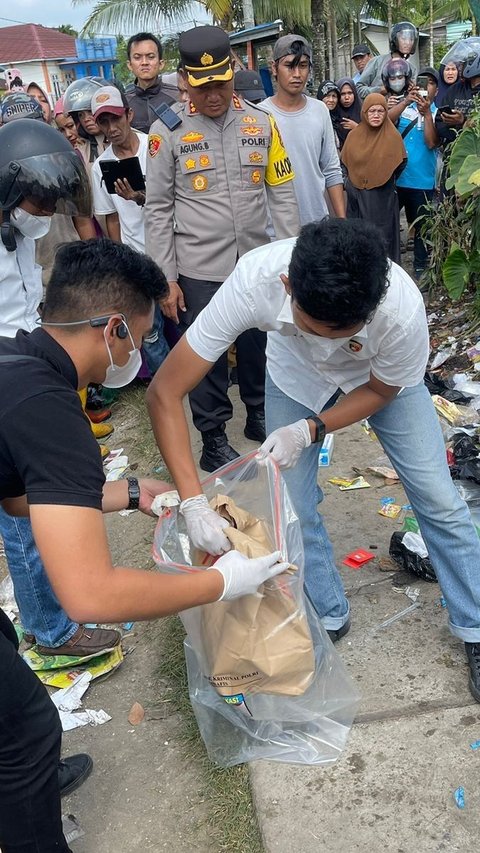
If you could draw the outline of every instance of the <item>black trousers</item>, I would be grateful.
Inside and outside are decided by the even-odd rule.
[[[408,224],[410,225],[425,214],[425,205],[433,200],[435,189],[425,190],[411,188],[397,187],[397,191],[400,211],[404,207]],[[422,222],[418,220],[415,227],[414,246],[414,267],[416,272],[421,272],[426,268],[428,260],[428,250],[421,238],[420,234]]]
[[[58,770],[61,742],[61,726],[58,713],[45,688],[17,652],[18,642],[11,622],[0,608],[0,848],[3,853],[71,853],[62,831]]]
[[[227,353],[224,353],[194,390],[188,395],[195,427],[202,432],[215,428],[223,424],[232,417],[233,407],[228,395],[228,370]],[[247,408],[258,409],[264,407],[266,333],[252,328],[241,334],[236,342],[237,369],[240,397]],[[223,283],[193,279],[179,274],[178,283],[184,295],[187,311],[179,313],[179,332],[183,334],[218,290]]]

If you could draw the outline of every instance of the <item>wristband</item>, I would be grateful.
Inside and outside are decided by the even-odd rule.
[[[312,444],[318,443],[323,444],[325,436],[326,430],[324,422],[320,418],[316,416],[310,416],[306,420],[312,421],[315,425],[315,434],[312,440]]]
[[[129,510],[135,510],[139,509],[140,495],[140,489],[138,479],[133,477],[127,477],[128,488],[128,492],[129,500],[127,508]]]

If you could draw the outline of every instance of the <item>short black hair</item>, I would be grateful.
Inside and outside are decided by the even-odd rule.
[[[168,283],[161,269],[150,257],[129,247],[105,238],[71,242],[60,247],[57,251],[53,268],[47,288],[42,315],[43,320],[53,322],[72,322],[115,312],[124,314],[127,320],[132,316],[146,314],[151,308],[154,302],[168,295]]]
[[[357,219],[325,219],[321,221],[309,223],[302,228],[292,253],[288,275],[293,299],[301,310],[311,317],[327,324],[337,330],[368,322],[387,292],[389,264],[382,234],[373,224]]]
[[[289,56],[292,55],[291,64],[292,67],[297,67],[304,56],[309,60],[310,67],[312,64],[311,56],[309,52],[309,46],[304,43],[306,42],[299,40],[293,41],[289,47]],[[285,57],[281,57],[275,62],[278,67],[279,60]]]
[[[158,50],[159,59],[162,59],[163,53],[162,46],[159,38],[151,33],[147,32],[140,32],[130,37],[127,43],[127,56],[130,61],[132,47],[135,43],[143,41],[149,40],[153,41],[156,45]]]

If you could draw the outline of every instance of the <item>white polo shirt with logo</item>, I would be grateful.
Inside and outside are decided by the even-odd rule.
[[[429,336],[424,304],[417,286],[397,264],[391,263],[387,293],[377,308],[371,321],[352,337],[332,340],[304,333],[294,325],[291,310],[291,301],[280,278],[282,273],[287,275],[290,259],[297,238],[291,238],[262,246],[249,252],[240,259],[232,273],[186,333],[188,343],[199,356],[214,364],[243,331],[254,327],[268,332],[267,353],[267,369],[273,381],[284,394],[318,413],[338,388],[347,393],[368,381],[370,373],[387,385],[404,387],[415,386],[423,380],[429,352]]]

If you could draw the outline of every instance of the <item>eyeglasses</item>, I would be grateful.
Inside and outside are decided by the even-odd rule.
[[[385,115],[386,111],[384,108],[374,109],[375,108],[371,108],[367,110],[367,115],[371,117],[376,116],[381,116]]]

